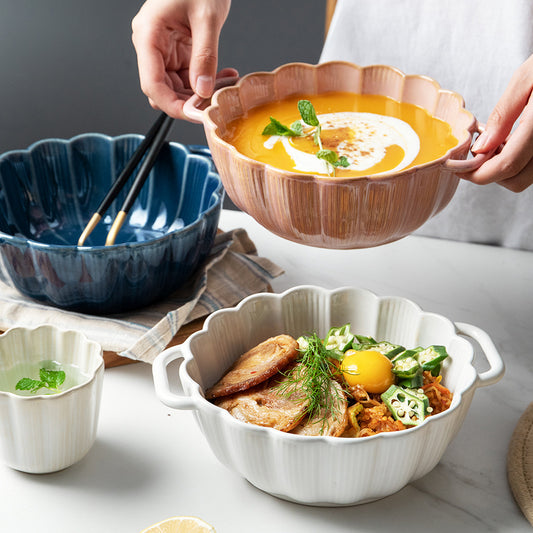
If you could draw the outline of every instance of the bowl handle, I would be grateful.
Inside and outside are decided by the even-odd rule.
[[[175,346],[164,351],[156,357],[153,363],[152,368],[153,379],[156,393],[161,402],[169,407],[184,410],[196,410],[199,408],[196,402],[193,398],[177,394],[171,391],[168,376],[167,368],[170,363],[178,359],[183,358],[183,356],[180,346]]]
[[[478,327],[464,323],[454,323],[459,334],[462,334],[470,337],[477,341],[490,365],[490,368],[484,372],[478,374],[478,386],[485,386],[494,384],[501,379],[505,371],[505,367],[502,359],[495,345],[487,333]]]
[[[183,106],[183,114],[191,121],[195,123],[203,123],[203,110],[199,109],[199,106],[206,102],[210,101],[202,98],[195,94],[186,100]]]
[[[488,152],[476,154],[471,159],[459,160],[449,159],[445,161],[444,165],[445,169],[452,171],[454,173],[468,173],[476,170],[492,157],[498,148],[498,147]],[[485,125],[478,122],[477,121],[475,133],[481,134],[485,129]]]
[[[211,99],[205,99],[194,94],[187,100],[186,100],[183,106],[183,114],[191,121],[197,123],[203,123],[203,109],[210,105]],[[240,79],[237,77],[223,77],[217,79],[215,82],[215,91],[222,88],[234,85]]]

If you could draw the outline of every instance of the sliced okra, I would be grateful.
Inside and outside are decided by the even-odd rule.
[[[418,425],[424,421],[429,405],[429,400],[424,394],[415,391],[411,391],[395,385],[391,385],[381,396],[383,401],[395,419],[400,421],[407,426],[414,426]]]
[[[356,348],[354,345],[354,349],[359,350],[371,350],[376,351],[384,355],[388,358],[392,360],[396,355],[404,351],[406,349],[399,345],[395,344],[385,341],[381,342],[359,344]]]
[[[431,371],[433,375],[439,375],[441,364],[449,355],[445,347],[440,345],[432,345],[418,352],[417,357],[419,363],[423,370]],[[435,370],[436,374],[433,374]]]
[[[415,357],[411,356],[407,356],[396,360],[393,364],[392,371],[398,378],[403,379],[411,379],[415,377],[420,371],[421,367],[418,361]]]
[[[327,350],[334,351],[342,354],[351,347],[355,337],[350,330],[350,325],[349,323],[337,328],[331,328],[326,336],[324,340],[324,345]]]

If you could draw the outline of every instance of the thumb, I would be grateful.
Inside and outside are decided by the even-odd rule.
[[[527,104],[531,94],[531,83],[527,83],[520,68],[512,78],[504,93],[494,108],[489,117],[484,131],[477,139],[472,148],[472,152],[477,153],[486,153],[496,148],[504,143],[512,129],[514,124]]]
[[[217,21],[204,18],[191,25],[192,41],[192,45],[189,76],[191,86],[197,95],[203,98],[208,98],[212,95],[214,88],[217,68],[218,56],[218,42],[221,29]]]

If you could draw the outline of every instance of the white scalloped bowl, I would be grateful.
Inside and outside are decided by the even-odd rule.
[[[405,74],[396,68],[385,65],[371,65],[363,67],[343,61],[334,61],[316,65],[293,63],[283,65],[271,72],[258,72],[245,75],[235,86],[223,88],[216,92],[209,107],[202,113],[192,113],[191,118],[202,121],[210,149],[227,194],[237,206],[270,231],[292,241],[317,247],[342,249],[378,246],[401,238],[411,233],[444,208],[455,194],[459,181],[455,171],[464,167],[474,133],[478,127],[476,119],[464,106],[464,100],[458,93],[443,89],[435,80],[425,76]],[[242,154],[228,142],[231,122],[245,116],[250,109],[295,95],[323,94],[332,91],[382,95],[423,108],[430,114],[450,124],[453,133],[459,143],[440,158],[409,169],[362,177],[330,177],[285,171],[252,159]]]
[[[9,467],[28,473],[50,473],[69,467],[83,458],[91,448],[96,438],[104,374],[104,363],[102,347],[78,331],[64,330],[48,324],[34,328],[16,327],[10,329],[0,336],[0,449],[3,460]],[[19,364],[30,370],[42,360],[53,360],[66,365],[75,365],[84,377],[81,382],[58,394],[23,396],[9,392],[13,384],[8,381],[13,377],[8,370]]]
[[[504,371],[503,363],[489,336],[477,327],[467,324],[455,324],[443,316],[423,311],[412,301],[398,297],[380,297],[369,291],[355,288],[331,290],[310,286],[300,286],[279,294],[264,293],[248,297],[235,308],[218,311],[211,315],[202,329],[182,345],[165,350],[155,360],[153,370],[156,392],[161,401],[170,407],[193,410],[199,425],[213,452],[222,463],[265,492],[290,501],[317,506],[335,506],[359,504],[390,495],[433,469],[460,428],[477,387],[489,385],[500,379]],[[455,394],[449,410],[431,417],[415,428],[356,439],[300,436],[241,422],[205,399],[204,391],[221,377],[239,355],[270,336],[286,333],[296,336],[314,331],[323,337],[332,325],[341,325],[349,321],[354,332],[411,347],[434,344],[446,345],[450,355],[443,366],[443,381]],[[489,369],[479,375],[472,364],[474,350],[472,344],[458,333],[472,337],[479,343],[489,363]],[[169,385],[178,378],[168,374],[170,361],[182,358],[179,374],[184,394],[172,392]]]

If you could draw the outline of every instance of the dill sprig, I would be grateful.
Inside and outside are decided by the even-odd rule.
[[[327,350],[318,335],[315,333],[310,336],[306,337],[307,346],[301,350],[301,355],[299,359],[299,364],[294,367],[287,377],[278,387],[278,393],[288,398],[295,396],[301,401],[306,403],[305,415],[312,421],[322,421],[325,426],[330,413],[336,419],[340,410],[340,404],[343,399],[342,395],[332,383],[339,372],[331,360],[337,358],[334,352]]]

